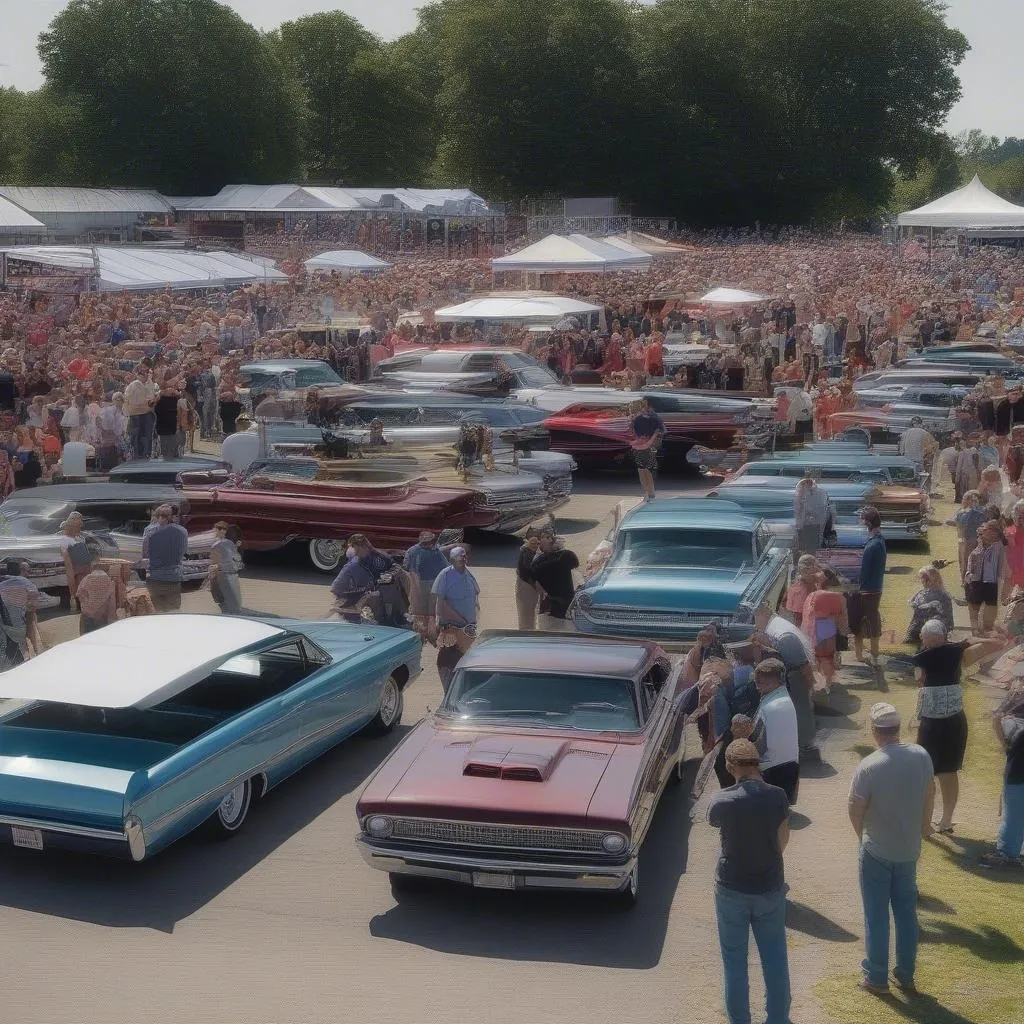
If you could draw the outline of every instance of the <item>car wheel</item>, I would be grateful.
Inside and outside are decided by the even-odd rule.
[[[336,573],[343,563],[345,555],[345,544],[339,540],[322,538],[313,540],[309,543],[309,556],[313,566],[321,572],[330,573]]]
[[[376,715],[365,729],[371,735],[380,736],[388,734],[398,725],[401,720],[404,704],[403,691],[395,678],[392,674],[384,683],[380,701]]]
[[[618,909],[627,910],[635,906],[638,900],[639,890],[639,866],[637,862],[634,866],[623,887],[612,894],[613,905]]]
[[[218,838],[226,839],[240,831],[246,822],[252,799],[252,780],[245,780],[226,793],[208,823],[214,835]]]

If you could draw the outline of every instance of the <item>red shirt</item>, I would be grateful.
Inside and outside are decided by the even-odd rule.
[[[1004,531],[1007,541],[1005,553],[1011,576],[1011,581],[1014,586],[1024,586],[1024,531],[1015,525],[1009,527]]]

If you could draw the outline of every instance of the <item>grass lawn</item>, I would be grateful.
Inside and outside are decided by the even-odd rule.
[[[1024,871],[984,871],[976,866],[980,854],[991,848],[997,826],[1003,756],[989,725],[992,697],[977,684],[968,683],[965,704],[970,730],[955,834],[927,841],[918,871],[921,938],[916,982],[923,995],[911,999],[895,992],[889,999],[880,999],[857,990],[862,945],[844,947],[849,969],[824,978],[815,989],[824,1010],[840,1024],[895,1024],[908,1021],[924,1024],[1024,1024]],[[932,527],[930,553],[890,551],[882,609],[883,629],[894,629],[899,641],[909,618],[907,601],[918,587],[916,570],[933,558],[945,558],[955,563],[943,573],[951,592],[961,597],[956,568],[956,537],[951,527]],[[898,706],[906,723],[913,717],[917,689],[908,676],[888,675],[888,694],[878,696]],[[852,751],[863,757],[873,749],[865,732]],[[943,523],[953,513],[950,503],[937,503],[935,518]],[[899,644],[886,648],[886,653],[906,655],[910,649]],[[863,691],[862,720],[873,701]]]

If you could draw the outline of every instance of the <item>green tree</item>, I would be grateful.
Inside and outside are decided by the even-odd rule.
[[[274,53],[260,34],[228,8],[211,0],[73,0],[40,36],[39,49],[47,82],[57,103],[79,112],[80,163],[77,180],[97,184],[150,185],[172,193],[209,193],[232,181],[270,182],[290,179],[298,171],[300,99]]]

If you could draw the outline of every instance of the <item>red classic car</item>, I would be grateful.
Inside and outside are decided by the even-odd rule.
[[[680,777],[685,755],[686,713],[694,711],[696,689],[683,687],[680,670],[658,646],[646,641],[618,641],[605,638],[500,632],[483,634],[460,663],[440,708],[418,725],[372,776],[358,800],[359,846],[366,862],[398,879],[407,874],[440,878],[484,888],[605,890],[631,905],[638,893],[638,855],[666,783]]]
[[[546,419],[545,424],[550,434],[552,450],[570,454],[582,465],[622,463],[630,456],[632,439],[631,418],[621,406],[606,408],[581,405],[570,407]],[[694,446],[716,449],[729,449],[742,428],[731,415],[725,414],[690,414],[660,414],[667,428],[660,451],[661,462],[668,467],[681,468],[687,466],[686,455]]]
[[[379,471],[377,481],[353,484],[301,480],[284,476],[252,477],[239,484],[226,483],[215,486],[193,486],[187,476],[184,494],[189,506],[188,528],[193,532],[211,528],[216,521],[225,520],[240,526],[247,550],[275,550],[297,540],[308,544],[311,563],[323,572],[336,572],[343,562],[346,539],[353,533],[363,533],[380,549],[403,549],[415,544],[422,530],[442,531],[489,526],[497,520],[500,510],[485,505],[483,496],[469,488],[441,487],[400,479],[383,479],[389,475]]]

